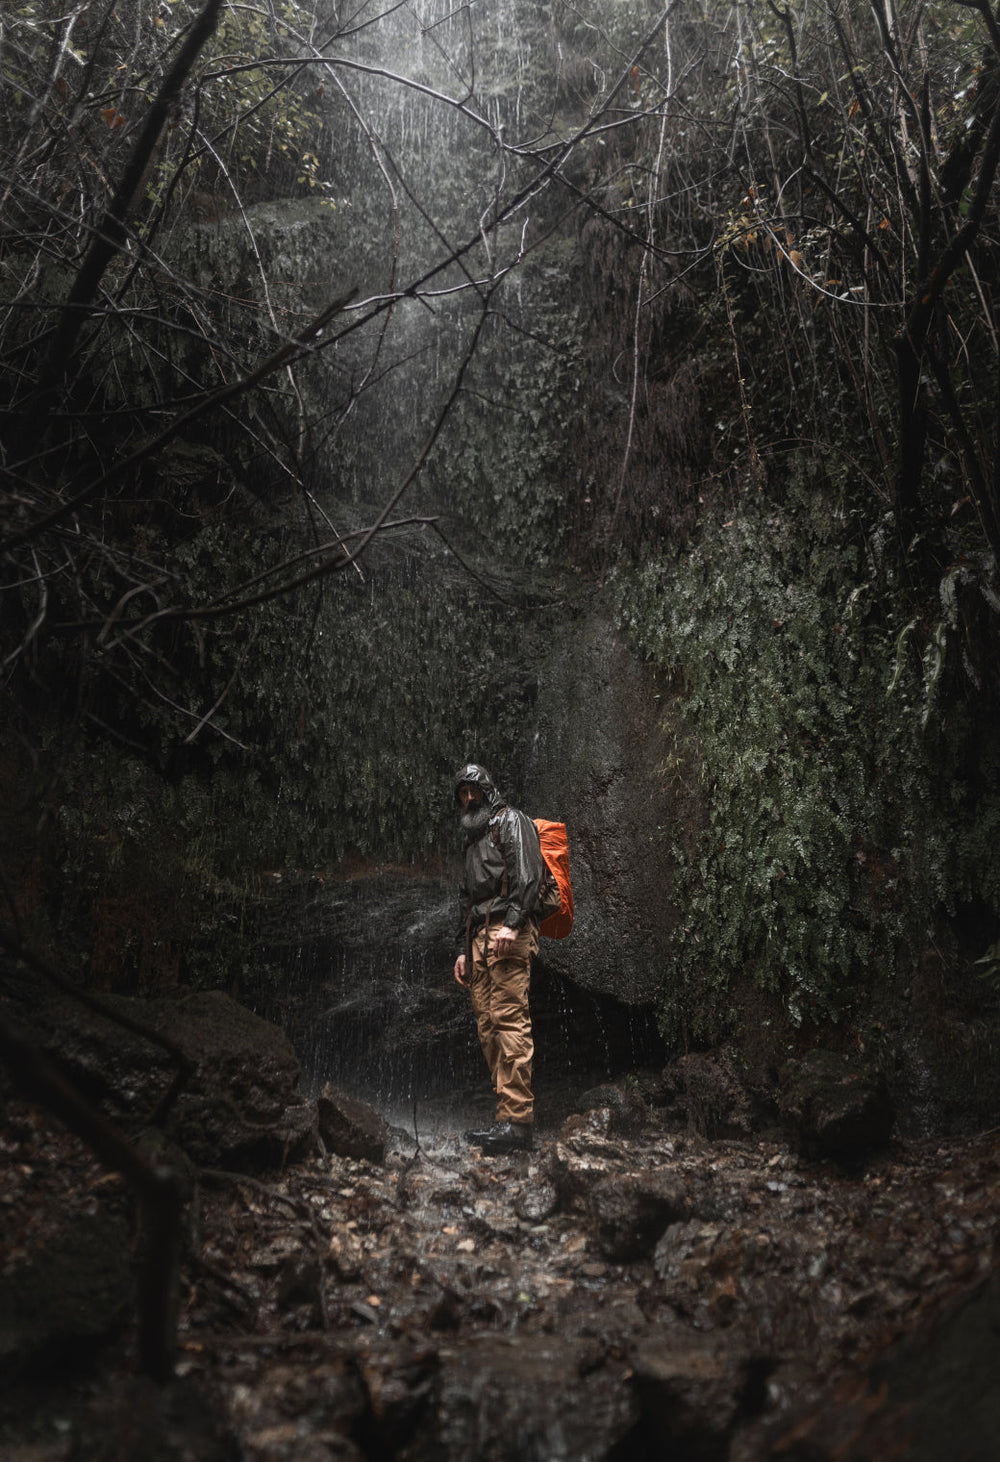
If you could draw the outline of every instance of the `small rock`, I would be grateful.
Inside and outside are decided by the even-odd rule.
[[[542,1223],[557,1211],[559,1200],[558,1193],[553,1183],[543,1178],[526,1184],[517,1195],[514,1201],[514,1211],[518,1218],[529,1223]]]
[[[605,1084],[588,1090],[578,1098],[578,1105],[582,1113],[602,1112],[601,1123],[605,1130],[627,1136],[635,1135],[640,1132],[646,1120],[646,1106],[637,1095],[630,1095],[617,1086]]]
[[[698,1291],[710,1263],[713,1269],[721,1268],[714,1261],[714,1251],[727,1232],[723,1225],[692,1218],[687,1221],[674,1223],[667,1227],[656,1246],[653,1257],[654,1269],[658,1277],[666,1282],[672,1299],[684,1290]]]
[[[591,1147],[593,1139],[597,1139],[597,1144],[600,1148],[602,1138],[606,1139],[612,1131],[612,1114],[609,1106],[603,1105],[587,1109],[585,1113],[572,1115],[566,1119],[559,1132],[559,1141],[573,1144],[575,1151],[584,1151]]]
[[[383,1163],[390,1130],[385,1121],[373,1108],[326,1083],[317,1100],[319,1131],[327,1150],[341,1156]]]

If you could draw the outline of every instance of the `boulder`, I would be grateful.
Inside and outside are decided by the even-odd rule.
[[[862,1364],[838,1371],[823,1384],[814,1379],[790,1392],[788,1405],[778,1417],[766,1416],[740,1433],[732,1450],[730,1462],[883,1462],[892,1457],[910,1462],[940,1462],[944,1458],[975,1462],[992,1462],[997,1457],[1000,1432],[1000,1389],[997,1385],[997,1336],[1000,1331],[1000,1276],[996,1272],[921,1321],[907,1336],[874,1355],[869,1351]]]
[[[805,1155],[852,1161],[889,1142],[895,1117],[883,1075],[876,1065],[858,1054],[816,1049],[800,1059],[786,1063],[780,1074],[779,1108],[792,1140]]]
[[[671,1223],[662,1234],[653,1252],[653,1269],[662,1286],[661,1292],[674,1313],[701,1325],[725,1325],[730,1323],[744,1289],[745,1258],[739,1230],[697,1214],[683,1222]]]
[[[81,1092],[134,1137],[154,1123],[199,1166],[251,1171],[275,1167],[315,1149],[315,1109],[298,1095],[299,1063],[284,1033],[218,990],[150,1000],[117,996],[104,997],[105,1015],[64,996],[17,1010],[18,1023]],[[157,1110],[178,1072],[175,1057],[139,1029],[166,1037],[185,1057],[191,1068],[161,1123]]]
[[[326,1083],[317,1099],[317,1109],[319,1134],[327,1150],[339,1156],[367,1160],[377,1163],[384,1161],[389,1129],[383,1118],[367,1104]]]

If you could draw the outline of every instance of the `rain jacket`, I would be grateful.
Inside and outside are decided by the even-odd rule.
[[[489,824],[478,837],[474,836],[465,847],[465,876],[459,892],[461,920],[456,942],[459,951],[465,947],[467,927],[474,934],[488,916],[491,922],[499,917],[510,929],[519,930],[532,915],[545,877],[546,869],[535,824],[526,814],[505,804],[485,769],[477,764],[466,764],[455,776],[455,799],[462,784],[480,786],[492,814]],[[507,875],[507,889],[504,895],[504,871]]]

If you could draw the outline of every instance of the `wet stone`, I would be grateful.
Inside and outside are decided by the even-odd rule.
[[[724,1225],[694,1219],[670,1226],[657,1244],[653,1258],[654,1271],[662,1282],[662,1294],[675,1314],[682,1315],[700,1325],[728,1327],[749,1303],[762,1321],[762,1310],[748,1291],[747,1272],[755,1267],[755,1251],[742,1232]]]
[[[578,1098],[578,1105],[582,1113],[601,1112],[600,1123],[607,1133],[619,1133],[626,1136],[639,1134],[645,1122],[647,1113],[645,1104],[637,1094],[627,1092],[617,1086],[605,1084],[588,1090]]]
[[[595,1184],[588,1197],[587,1212],[595,1231],[597,1246],[605,1257],[614,1262],[628,1262],[649,1256],[667,1226],[687,1217],[690,1212],[690,1204],[683,1182],[664,1172],[608,1175]]]
[[[352,1097],[327,1083],[316,1100],[320,1135],[327,1150],[339,1156],[367,1160],[378,1163],[384,1162],[389,1130],[384,1119],[368,1104]]]
[[[581,1201],[601,1179],[615,1170],[621,1159],[621,1142],[609,1136],[610,1115],[605,1107],[583,1116],[570,1117],[564,1124],[548,1160],[548,1174],[564,1204],[572,1204]]]
[[[255,1378],[255,1385],[237,1384],[229,1391],[228,1418],[231,1430],[230,1446],[234,1437],[239,1439],[238,1455],[262,1462],[357,1462],[365,1456],[350,1437],[365,1421],[368,1401],[353,1364],[332,1353],[318,1362],[301,1357],[298,1364],[291,1362],[266,1365]],[[232,1449],[224,1455],[231,1459]]]
[[[585,1112],[572,1115],[564,1122],[559,1134],[559,1140],[579,1153],[591,1151],[612,1153],[614,1149],[607,1142],[613,1130],[613,1119],[610,1107],[605,1104],[588,1108]]]
[[[693,1286],[696,1286],[724,1229],[721,1224],[708,1223],[697,1218],[672,1224],[664,1231],[655,1248],[653,1257],[654,1269],[658,1277],[675,1284],[689,1274]]]
[[[559,1203],[558,1193],[553,1183],[545,1179],[531,1180],[523,1187],[514,1200],[514,1210],[518,1218],[528,1223],[538,1224],[542,1223],[557,1211]]]

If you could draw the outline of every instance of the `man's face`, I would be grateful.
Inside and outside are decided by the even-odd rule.
[[[483,789],[475,784],[463,783],[458,788],[458,799],[460,810],[459,824],[469,837],[482,835],[490,819],[490,808],[486,801]]]

